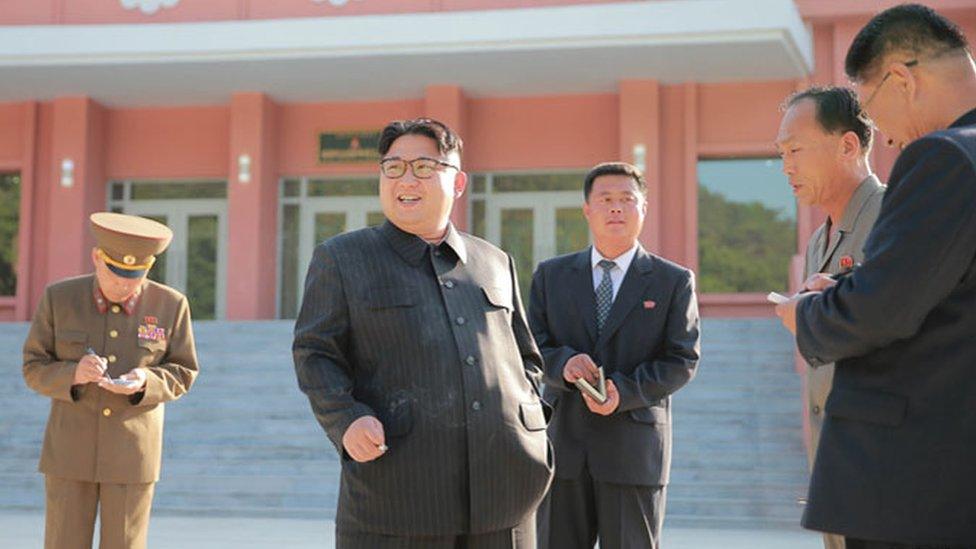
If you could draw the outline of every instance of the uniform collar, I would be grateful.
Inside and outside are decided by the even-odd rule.
[[[93,297],[96,308],[100,314],[105,314],[109,308],[111,303],[105,296],[99,287],[96,279],[93,284]],[[141,296],[142,290],[142,286],[124,302],[119,304],[127,315],[131,316],[135,310],[137,304]]]
[[[877,177],[872,174],[865,178],[857,187],[848,202],[837,229],[844,232],[851,232],[854,228],[855,223],[859,214],[870,197],[878,190],[883,188],[883,186]]]
[[[450,222],[445,237],[439,244],[433,245],[416,235],[406,232],[387,220],[378,229],[384,236],[396,252],[406,261],[414,266],[419,266],[425,255],[430,248],[451,249],[462,263],[466,263],[467,259],[466,247],[460,234]]]

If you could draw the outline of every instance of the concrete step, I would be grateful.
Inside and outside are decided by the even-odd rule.
[[[202,372],[189,395],[167,406],[162,482],[157,486],[154,513],[182,515],[299,518],[334,518],[340,466],[334,449],[311,414],[306,398],[297,389],[290,350],[292,324],[287,321],[261,322],[199,322],[194,325]],[[795,501],[806,492],[807,473],[801,426],[800,380],[793,368],[793,344],[788,334],[772,319],[705,319],[703,331],[703,358],[696,378],[673,397],[674,446],[667,512],[667,524],[711,528],[768,527],[795,526],[803,509]],[[0,354],[0,400],[6,412],[0,416],[0,509],[40,510],[43,506],[43,478],[35,471],[50,401],[25,388],[20,373],[20,348],[27,330],[26,324],[0,324],[0,345],[11,352]]]

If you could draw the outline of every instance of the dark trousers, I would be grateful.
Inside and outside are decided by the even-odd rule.
[[[911,544],[888,542],[864,540],[852,538],[845,538],[846,546],[847,549],[972,549],[971,546],[936,544]]]
[[[666,487],[612,484],[593,480],[585,469],[582,476],[572,480],[555,478],[550,491],[538,510],[539,524],[539,549],[592,549],[598,538],[602,549],[659,549],[665,509]]]
[[[465,534],[446,536],[400,536],[379,534],[364,532],[350,532],[336,531],[336,549],[536,549],[536,520],[534,514],[514,528],[482,534]]]

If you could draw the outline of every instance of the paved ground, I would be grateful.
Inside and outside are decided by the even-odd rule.
[[[326,549],[334,547],[333,523],[327,520],[190,517],[165,516],[154,518],[151,524],[149,547],[153,549],[253,549],[279,548],[298,549]],[[798,530],[728,530],[681,528],[665,528],[664,549],[818,549],[822,546],[818,535]],[[4,549],[32,549],[42,547],[43,515],[36,513],[21,513],[10,511],[0,514],[0,546]]]

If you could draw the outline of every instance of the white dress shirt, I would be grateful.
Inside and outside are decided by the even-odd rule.
[[[598,265],[599,261],[606,259],[614,262],[616,266],[610,270],[610,274],[612,285],[612,294],[614,301],[616,297],[625,275],[636,253],[638,246],[636,242],[633,247],[615,258],[606,258],[601,255],[594,246],[591,246],[591,263],[594,291],[598,287],[603,277],[604,269]]]

